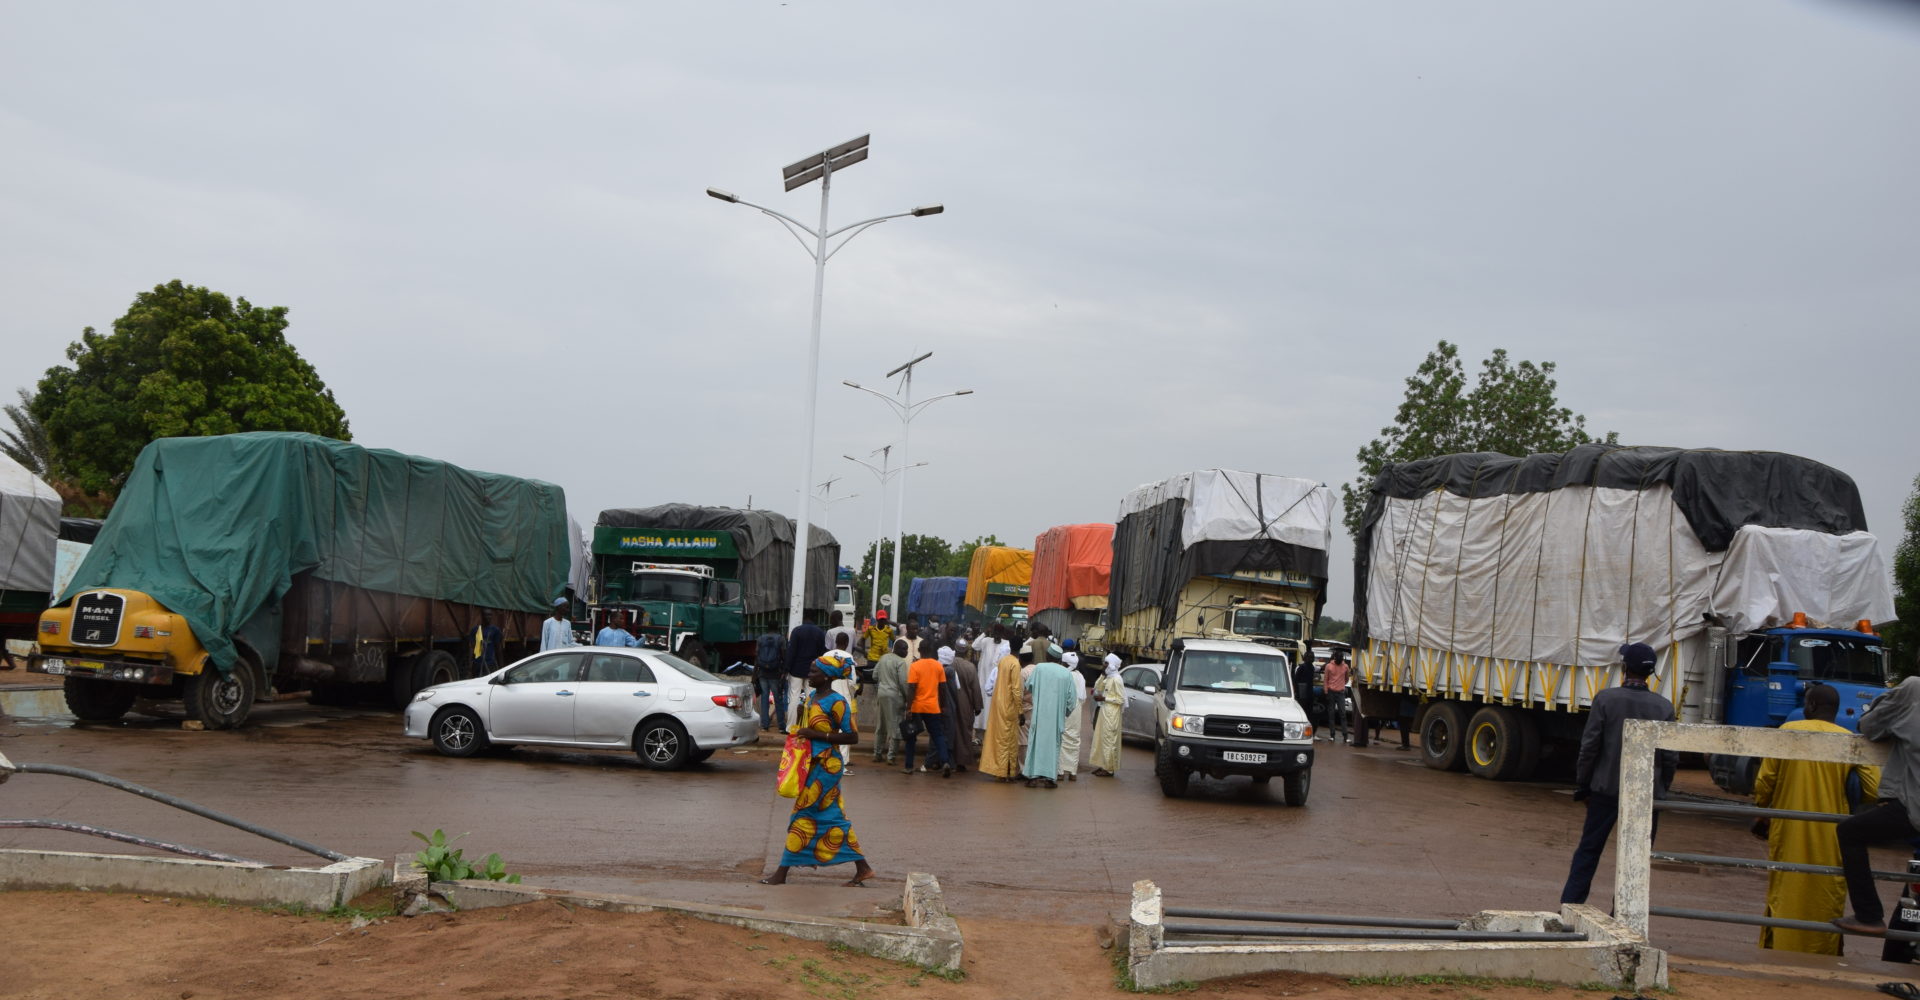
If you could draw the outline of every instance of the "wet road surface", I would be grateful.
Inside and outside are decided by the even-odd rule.
[[[839,888],[850,869],[797,870],[789,887],[762,887],[753,881],[777,863],[790,802],[773,795],[774,746],[724,752],[683,772],[649,772],[630,754],[522,749],[464,760],[440,757],[425,742],[404,739],[396,713],[287,704],[261,705],[249,727],[236,732],[183,732],[177,720],[134,717],[115,725],[0,719],[0,752],[15,760],[102,770],[346,853],[388,859],[418,848],[409,831],[443,828],[474,856],[499,851],[513,870],[540,884],[861,917],[897,907],[899,879],[910,870],[935,872],[957,914],[1082,923],[1123,918],[1132,881],[1147,877],[1161,884],[1170,904],[1316,912],[1456,916],[1484,909],[1554,909],[1584,812],[1564,784],[1491,782],[1425,769],[1412,752],[1319,744],[1310,801],[1303,810],[1282,804],[1279,785],[1196,779],[1186,800],[1166,800],[1152,779],[1150,751],[1129,746],[1118,778],[1082,777],[1051,791],[995,782],[977,775],[904,775],[859,753],[844,786],[848,813],[879,874],[878,891]],[[111,789],[61,776],[17,775],[0,787],[0,817],[56,817],[285,864],[313,860],[292,850]],[[1765,876],[1665,864],[1653,874],[1655,904],[1757,913],[1763,904]],[[1653,942],[1681,956],[1777,964],[1784,956],[1756,949],[1757,929],[1654,918]],[[1660,848],[1691,853],[1762,856],[1765,848],[1735,820],[1672,813],[1662,820]],[[135,849],[70,834],[5,830],[0,846],[139,853]],[[1849,967],[1910,979],[1912,967],[1878,963],[1878,945],[1853,939]],[[1593,901],[1610,906],[1611,853],[1595,881]],[[1702,772],[1681,772],[1684,788],[1707,790]],[[1901,852],[1877,852],[1876,868],[1898,868]]]

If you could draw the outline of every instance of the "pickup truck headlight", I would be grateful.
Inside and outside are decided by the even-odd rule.
[[[1172,729],[1190,735],[1202,735],[1204,731],[1205,716],[1174,714],[1170,717],[1169,724]]]
[[[1312,735],[1312,725],[1305,723],[1294,723],[1290,722],[1283,725],[1284,740],[1295,740],[1307,738]]]

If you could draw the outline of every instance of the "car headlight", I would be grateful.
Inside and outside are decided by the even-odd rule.
[[[1284,724],[1283,731],[1283,738],[1287,740],[1296,740],[1310,737],[1312,733],[1312,728],[1310,724],[1289,722]]]
[[[1203,734],[1205,720],[1204,716],[1173,714],[1169,721],[1171,728],[1188,734],[1199,735]]]
[[[438,692],[431,689],[425,689],[415,694],[413,701],[415,703],[430,701],[436,697]]]

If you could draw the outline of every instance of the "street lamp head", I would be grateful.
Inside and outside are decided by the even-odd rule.
[[[855,382],[847,380],[842,380],[842,384],[846,386],[858,389],[863,389],[864,387]]]
[[[943,204],[935,203],[935,204],[920,206],[912,210],[911,215],[915,217],[922,217],[940,214],[944,212],[944,208]]]
[[[737,195],[724,190],[712,187],[707,187],[706,192],[710,197],[730,203],[738,203],[739,199]]]
[[[975,390],[967,389],[965,390],[958,390],[953,394],[957,396],[962,396],[974,393]]]

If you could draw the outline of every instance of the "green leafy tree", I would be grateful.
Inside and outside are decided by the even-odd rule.
[[[943,538],[927,535],[907,534],[902,537],[900,602],[903,607],[888,610],[891,618],[902,613],[910,593],[912,581],[920,576],[941,576],[951,557],[951,547]],[[856,607],[863,613],[871,606],[871,588],[876,557],[880,560],[879,594],[889,594],[892,575],[893,542],[890,538],[869,546],[863,559],[856,587],[861,599]]]
[[[0,451],[42,480],[48,479],[52,469],[51,451],[44,427],[32,414],[33,393],[23,387],[16,390],[20,403],[0,408],[13,424],[14,430],[0,432]]]
[[[1485,361],[1471,390],[1456,345],[1442,340],[1406,382],[1406,392],[1392,424],[1356,453],[1361,472],[1352,483],[1342,486],[1345,525],[1357,541],[1372,482],[1385,465],[1447,454],[1490,451],[1519,455],[1562,451],[1597,440],[1586,431],[1586,418],[1558,404],[1554,362],[1512,361],[1505,349],[1497,349]],[[1618,436],[1610,431],[1602,440],[1613,444]]]
[[[41,380],[29,410],[44,427],[56,474],[81,491],[115,493],[142,448],[157,437],[213,435],[256,430],[302,431],[345,440],[350,436],[344,413],[312,366],[302,358],[285,337],[287,308],[264,308],[177,280],[140,294],[107,336],[89,327],[65,352],[72,366],[55,366]]]
[[[1351,633],[1351,622],[1323,615],[1313,626],[1313,637],[1317,639],[1344,642],[1350,641]]]
[[[1912,491],[1903,506],[1903,537],[1895,550],[1893,563],[1895,588],[1894,605],[1896,622],[1885,629],[1890,648],[1892,672],[1900,678],[1920,672],[1920,477],[1916,477]]]

